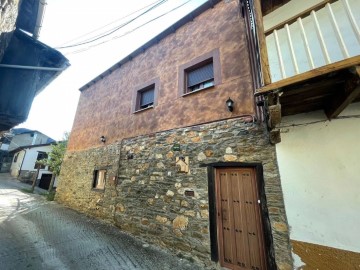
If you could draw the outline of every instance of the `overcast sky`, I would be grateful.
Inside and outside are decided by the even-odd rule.
[[[70,61],[72,65],[35,98],[27,121],[16,127],[24,127],[37,130],[57,140],[61,139],[65,131],[71,131],[80,93],[78,89],[95,77],[145,43],[153,37],[206,1],[207,0],[165,0],[163,4],[116,31],[112,34],[85,45],[74,47],[59,49]],[[77,44],[96,36],[101,36],[139,15],[160,0],[133,0],[129,1],[121,0],[104,0],[100,1],[88,0],[48,0],[39,40],[55,48]],[[133,29],[163,14],[167,14],[134,31]],[[137,12],[129,16],[126,15]]]

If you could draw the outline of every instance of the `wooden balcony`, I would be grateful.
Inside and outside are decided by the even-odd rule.
[[[263,23],[271,82],[256,90],[256,95],[266,94],[270,92],[278,91],[282,93],[280,100],[283,108],[282,115],[287,115],[320,109],[324,109],[329,118],[336,117],[339,113],[339,107],[343,107],[345,103],[349,103],[360,100],[359,77],[360,53],[360,0],[341,0],[337,1],[325,0],[292,0],[264,16]]]

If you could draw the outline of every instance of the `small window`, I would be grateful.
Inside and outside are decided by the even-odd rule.
[[[132,101],[132,112],[134,113],[151,108],[152,108],[156,107],[159,88],[160,83],[158,78],[156,78],[152,80],[142,84],[135,87]]]
[[[98,189],[103,190],[105,187],[105,182],[106,170],[95,170],[94,173],[93,185],[93,189]]]
[[[38,152],[37,161],[45,159],[48,159],[48,154],[45,152]],[[38,166],[40,166],[40,169],[45,169],[46,166],[44,165],[39,165],[35,163],[34,169],[38,169]]]
[[[195,58],[190,61],[179,66],[178,89],[178,95],[183,96],[216,86],[221,84],[220,54],[218,48]]]
[[[154,102],[154,93],[155,89],[154,84],[147,89],[140,91],[139,92],[139,105],[138,110],[144,109],[149,107],[153,106]]]
[[[185,70],[186,76],[186,93],[192,92],[195,91],[209,87],[214,86],[214,74],[212,58],[209,63],[209,61],[204,63],[198,67]]]

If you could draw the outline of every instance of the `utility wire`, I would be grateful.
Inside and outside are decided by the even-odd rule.
[[[145,14],[152,10],[168,1],[169,0],[161,0],[161,1],[148,9],[137,16],[111,30],[108,32],[99,36],[93,38],[89,40],[85,41],[79,43],[66,46],[58,47],[54,49],[61,49],[75,47],[91,43],[95,41],[110,35],[115,32],[134,21]]]
[[[62,46],[69,43],[77,40],[83,37],[85,37],[102,29],[106,28],[106,27],[122,20],[131,16],[148,7],[158,3],[162,1],[163,0],[158,0],[154,2],[141,8],[131,13],[126,15],[123,17],[117,19],[107,24],[95,29],[91,31],[81,35],[73,39],[69,40],[65,42],[58,46]]]
[[[148,21],[143,24],[128,31],[123,34],[116,36],[112,37],[112,38],[98,43],[93,45],[86,48],[80,49],[79,50],[67,53],[65,53],[65,55],[74,54],[80,53],[103,44],[114,40],[125,36],[136,31],[137,30],[158,19],[178,9],[193,0],[189,0],[184,3],[162,14]]]

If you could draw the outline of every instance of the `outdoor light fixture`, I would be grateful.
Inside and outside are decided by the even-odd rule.
[[[100,139],[101,142],[104,143],[106,142],[106,140],[105,136],[101,136]]]
[[[234,108],[234,102],[229,96],[229,98],[226,102],[227,107],[230,112],[232,112]]]

